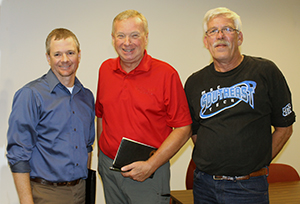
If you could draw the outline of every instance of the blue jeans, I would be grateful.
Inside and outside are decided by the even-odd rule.
[[[232,181],[224,180],[214,180],[213,176],[200,171],[196,168],[194,175],[194,183],[193,190],[194,200],[194,204],[214,204],[212,203],[221,204],[269,204],[268,184],[266,175],[263,176],[253,177],[247,180],[236,180]]]

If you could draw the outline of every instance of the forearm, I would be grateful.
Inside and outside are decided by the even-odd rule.
[[[183,127],[177,128],[176,127],[162,144],[152,157],[149,158],[147,162],[151,165],[152,173],[158,168],[172,158],[180,149],[187,141],[190,138],[191,134],[191,126],[189,125]]]
[[[274,159],[278,153],[279,153],[290,137],[292,135],[293,129],[292,125],[288,127],[274,127],[275,129],[272,135],[272,159]]]
[[[177,152],[186,142],[190,138],[191,134],[191,126],[190,125],[178,128],[175,128],[161,145],[155,153],[146,161],[133,162],[133,163],[125,166],[120,170],[125,171],[121,174],[125,177],[129,177],[134,180],[142,182],[155,172],[158,168],[164,164],[177,153]]]
[[[92,152],[88,153],[88,155],[87,168],[90,169],[91,167],[91,153]]]
[[[193,135],[192,134],[191,138],[195,146],[197,138],[197,134]]]
[[[97,141],[98,155],[99,156],[100,151],[99,142],[100,136],[103,130],[102,127],[102,118],[97,118]]]
[[[34,204],[33,199],[30,183],[30,177],[29,173],[12,173],[14,180],[14,181],[19,198],[20,202],[20,204]]]

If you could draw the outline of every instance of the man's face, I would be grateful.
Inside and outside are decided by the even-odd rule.
[[[76,73],[80,60],[80,52],[78,52],[76,45],[72,37],[69,37],[69,38],[57,40],[52,39],[50,43],[50,55],[46,54],[47,60],[52,70],[60,82],[64,81],[73,77],[75,77]]]
[[[115,31],[114,35],[112,33],[113,44],[116,51],[120,57],[122,68],[125,63],[126,66],[131,65],[135,68],[139,64],[143,57],[145,48],[146,48],[148,41],[148,34],[145,34],[143,24],[141,20],[137,17],[133,17],[135,18],[131,18],[124,20],[120,21],[116,21],[114,25]]]
[[[209,21],[207,25],[208,31],[212,29],[219,29],[218,33],[212,36],[209,36],[205,35],[204,40],[205,47],[208,49],[214,60],[216,60],[220,62],[225,62],[230,63],[236,56],[240,55],[239,49],[238,47],[242,44],[243,38],[243,36],[241,32],[233,31],[235,32],[229,33],[219,31],[221,30],[221,29],[226,27],[235,28],[233,20],[230,19],[223,15],[215,17]]]

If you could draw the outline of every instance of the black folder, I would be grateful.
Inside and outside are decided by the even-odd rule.
[[[157,148],[138,142],[127,138],[123,137],[120,144],[112,166],[112,167],[109,168],[112,170],[119,171],[121,172],[122,167],[137,161],[145,161],[149,159],[154,153],[157,149]]]

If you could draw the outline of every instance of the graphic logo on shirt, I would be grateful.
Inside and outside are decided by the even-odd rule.
[[[254,109],[254,95],[256,86],[256,82],[252,81],[244,81],[230,87],[225,87],[221,89],[219,85],[215,91],[212,87],[209,93],[203,92],[200,101],[201,110],[200,111],[200,118],[204,119],[209,118],[220,113],[225,110],[233,107],[242,102],[248,103],[251,108]]]
[[[284,107],[282,109],[282,115],[285,117],[289,115],[291,112],[292,114],[292,107],[290,103],[289,103]]]

